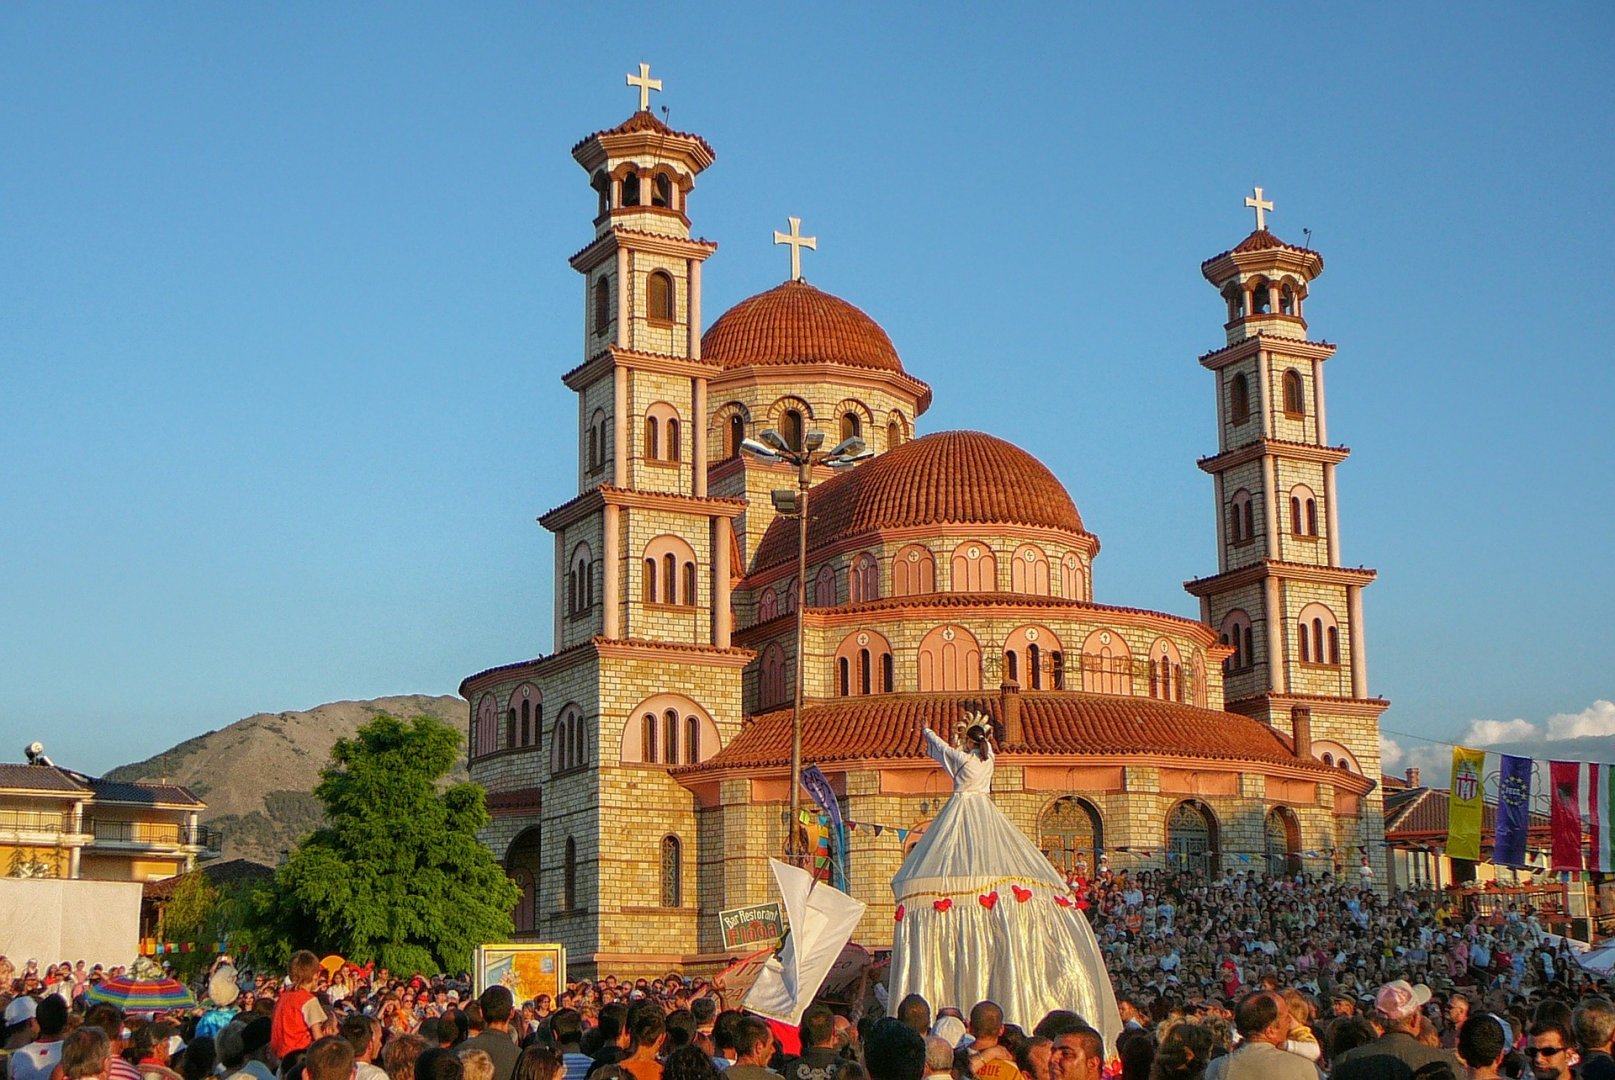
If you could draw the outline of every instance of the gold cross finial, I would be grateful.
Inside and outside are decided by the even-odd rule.
[[[788,244],[791,249],[791,281],[801,280],[800,265],[800,252],[803,247],[816,250],[816,238],[800,236],[800,219],[796,217],[787,217],[790,228],[789,234],[778,231],[774,232],[774,244]]]
[[[1256,228],[1260,231],[1266,229],[1264,213],[1273,211],[1275,205],[1270,201],[1263,201],[1263,187],[1254,187],[1254,197],[1245,198],[1244,205],[1255,210],[1256,222]]]
[[[637,77],[631,73],[626,76],[627,85],[638,88],[640,97],[639,111],[649,111],[649,100],[651,91],[661,91],[663,87],[662,80],[649,78],[650,64],[641,62],[639,66],[639,73]]]

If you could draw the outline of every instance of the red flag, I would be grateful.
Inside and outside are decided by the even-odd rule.
[[[1570,870],[1579,871],[1583,870],[1581,800],[1581,766],[1579,762],[1550,761],[1551,802],[1552,868],[1556,870]]]

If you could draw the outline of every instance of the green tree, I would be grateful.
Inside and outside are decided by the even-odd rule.
[[[305,838],[267,886],[256,891],[247,905],[247,936],[262,960],[280,961],[295,947],[338,953],[358,963],[373,961],[394,971],[468,971],[475,945],[509,939],[518,890],[475,835],[489,820],[482,787],[467,782],[438,788],[459,757],[458,731],[424,715],[407,721],[381,714],[349,739],[338,740],[314,794],[323,803],[327,824]]]
[[[216,955],[215,946],[227,933],[228,907],[225,896],[199,870],[182,875],[177,881],[174,892],[162,905],[158,936],[160,940],[191,945],[191,951],[182,951],[169,958],[174,966],[177,978],[187,982],[212,962]]]

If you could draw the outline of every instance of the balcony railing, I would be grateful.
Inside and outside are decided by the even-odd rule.
[[[90,819],[85,824],[85,831],[91,834],[97,842],[157,847],[196,846],[208,851],[218,852],[222,839],[221,832],[200,825],[192,826],[175,823],[119,821]]]
[[[59,835],[71,832],[71,823],[70,816],[64,813],[18,810],[0,810],[0,833],[11,833],[20,832]]]

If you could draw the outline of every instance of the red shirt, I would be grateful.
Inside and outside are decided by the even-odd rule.
[[[283,993],[277,1001],[272,1020],[270,1045],[277,1057],[283,1058],[294,1051],[306,1048],[312,1043],[312,1032],[303,1011],[304,1005],[315,998],[308,990],[294,988]]]

